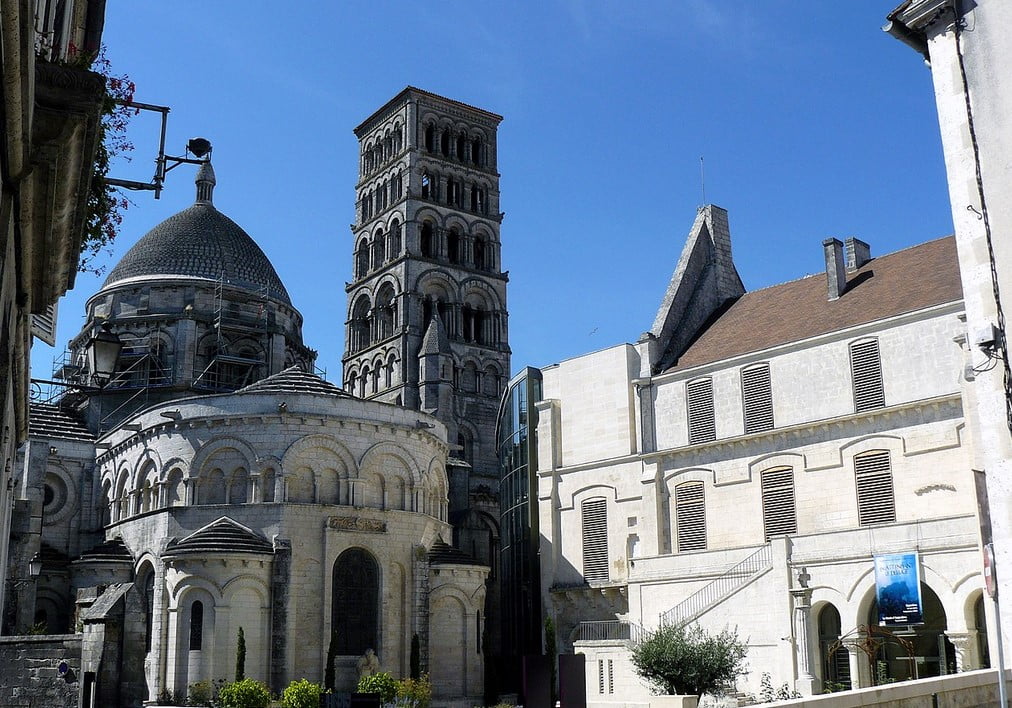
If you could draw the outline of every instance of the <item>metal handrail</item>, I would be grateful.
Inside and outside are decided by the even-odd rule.
[[[769,567],[772,563],[772,547],[767,544],[688,597],[670,610],[661,614],[660,621],[661,625],[684,623],[696,617],[709,607],[743,585],[753,576]]]
[[[642,639],[645,632],[639,625],[625,620],[608,620],[606,621],[585,621],[579,623],[577,631],[576,641],[625,641],[637,645]]]

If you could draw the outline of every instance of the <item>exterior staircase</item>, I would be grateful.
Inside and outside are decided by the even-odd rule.
[[[772,567],[772,549],[768,543],[761,548],[691,595],[670,610],[661,614],[660,625],[685,624],[694,620],[722,602],[736,591],[754,580]]]

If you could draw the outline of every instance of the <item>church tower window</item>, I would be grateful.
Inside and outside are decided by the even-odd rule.
[[[425,222],[422,226],[421,232],[420,245],[421,255],[424,257],[432,257],[434,254],[433,240],[434,242],[434,230],[431,222]]]

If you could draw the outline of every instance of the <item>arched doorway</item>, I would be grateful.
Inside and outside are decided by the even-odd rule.
[[[875,644],[874,660],[871,665],[874,684],[944,675],[956,672],[955,648],[945,635],[947,624],[944,608],[936,593],[926,584],[921,582],[922,611],[923,624],[889,627],[879,625],[879,616],[877,600],[872,603],[868,618],[869,635]]]
[[[373,556],[363,549],[353,548],[342,552],[334,563],[331,629],[336,635],[336,650],[339,655],[363,655],[367,649],[379,649],[378,625],[379,607],[379,575],[378,566]]]
[[[841,620],[839,612],[835,606],[827,603],[818,613],[818,626],[823,688],[828,691],[849,690],[851,685],[849,650],[840,643],[841,631]]]

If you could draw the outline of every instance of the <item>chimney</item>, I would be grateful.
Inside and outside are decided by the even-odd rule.
[[[845,240],[846,266],[847,273],[855,271],[871,260],[870,249],[869,244],[853,237],[849,237]]]
[[[846,273],[844,260],[843,243],[835,238],[830,238],[823,241],[827,277],[828,297],[830,301],[837,300],[846,288]]]

